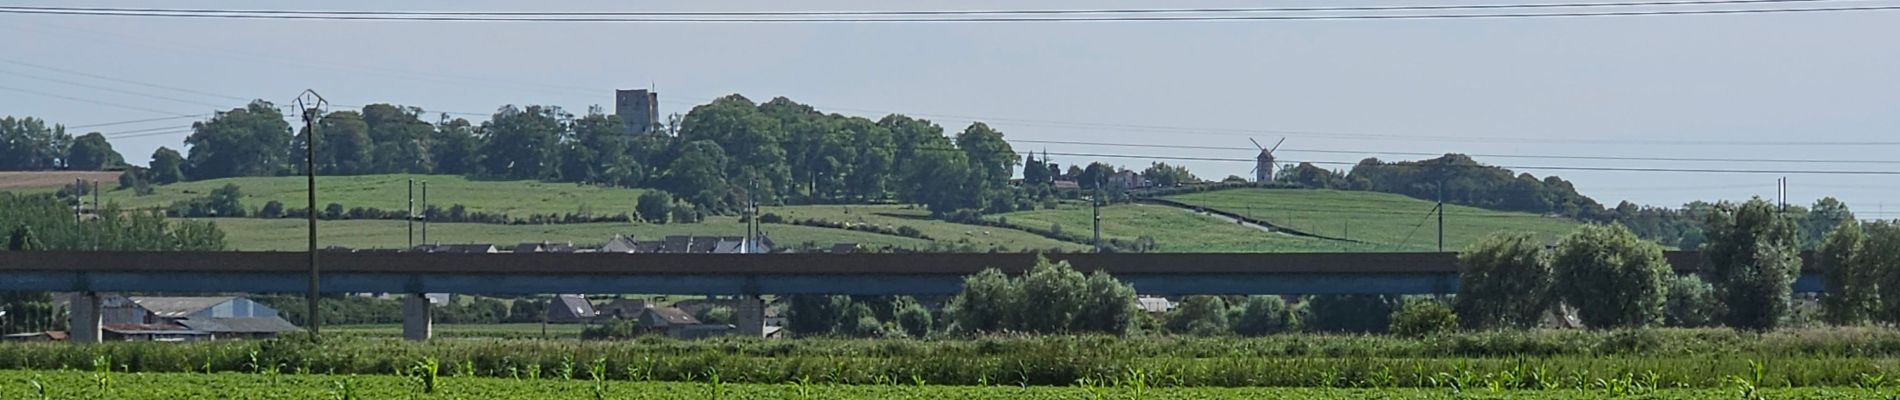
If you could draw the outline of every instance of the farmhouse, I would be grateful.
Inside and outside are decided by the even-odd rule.
[[[242,297],[154,297],[113,295],[101,300],[101,323],[106,339],[173,341],[272,338],[284,332],[297,331],[298,327],[281,318],[275,309]]]

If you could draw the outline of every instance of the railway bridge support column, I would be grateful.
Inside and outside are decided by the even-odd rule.
[[[410,293],[404,298],[402,306],[403,320],[403,336],[405,340],[414,341],[428,341],[432,335],[432,308],[429,297],[421,293]]]
[[[738,299],[734,317],[739,335],[750,337],[764,337],[764,329],[765,309],[763,300],[758,295],[740,295]]]
[[[95,292],[85,292],[76,294],[72,298],[69,313],[69,324],[70,340],[76,343],[98,343],[102,341],[101,297]]]

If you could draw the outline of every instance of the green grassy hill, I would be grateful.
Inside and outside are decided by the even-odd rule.
[[[962,224],[930,219],[928,210],[918,207],[899,205],[809,205],[803,206],[764,207],[761,212],[777,214],[789,220],[798,219],[818,219],[832,222],[877,225],[893,229],[903,226],[915,228],[934,241],[945,242],[968,242],[984,247],[999,246],[1010,249],[1062,249],[1072,251],[1087,250],[1090,246],[1048,238],[1032,233],[1012,229]]]
[[[1383,251],[1431,251],[1436,249],[1436,218],[1427,216],[1436,203],[1395,194],[1359,191],[1290,189],[1234,189],[1172,196],[1166,199],[1246,216],[1311,234],[1345,238],[1378,244]],[[1551,241],[1571,231],[1578,223],[1570,219],[1525,213],[1497,211],[1447,204],[1445,215],[1446,251],[1456,251],[1494,232],[1519,231],[1536,233],[1540,239]]]
[[[513,215],[575,213],[585,208],[597,215],[631,212],[642,189],[614,188],[534,181],[481,181],[453,175],[395,175],[376,175],[318,177],[318,209],[335,202],[344,206],[400,210],[407,209],[408,179],[429,182],[429,203],[445,209],[454,204],[462,204],[470,210]],[[130,190],[109,190],[104,195],[105,201],[129,208],[161,208],[178,201],[202,196],[229,183],[240,186],[244,207],[256,209],[273,200],[282,202],[289,208],[301,208],[306,202],[305,177],[248,177],[207,180],[156,186],[153,195],[137,196]],[[420,182],[416,194],[420,208]]]
[[[1376,251],[1375,247],[1348,242],[1293,236],[1268,232],[1175,207],[1144,204],[1129,204],[1103,207],[1103,237],[1131,240],[1144,236],[1155,238],[1158,252],[1311,252]],[[1027,229],[1050,229],[1058,224],[1061,231],[1088,237],[1091,233],[1091,209],[1084,203],[1067,203],[1057,209],[1012,212],[988,217],[992,220]]]
[[[745,226],[734,217],[713,217],[700,224],[647,224],[609,223],[538,225],[512,225],[465,223],[434,223],[429,225],[429,241],[439,243],[486,243],[510,245],[526,242],[572,242],[578,245],[596,245],[611,239],[615,234],[632,235],[641,241],[672,235],[745,236]],[[227,248],[245,251],[292,251],[306,248],[305,221],[297,219],[220,218],[212,219],[226,234]],[[319,221],[319,246],[342,246],[354,248],[404,248],[408,241],[407,223],[399,220]],[[764,226],[764,230],[782,247],[811,242],[825,247],[842,242],[857,243],[869,246],[892,246],[906,248],[923,248],[931,244],[925,240],[846,230],[773,224]]]

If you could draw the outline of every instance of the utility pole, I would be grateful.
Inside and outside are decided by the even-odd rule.
[[[92,182],[93,206],[92,211],[96,218],[100,218],[101,204],[100,183],[97,179]],[[99,232],[95,229],[92,234],[92,250],[96,251],[100,250],[99,241]]]
[[[423,212],[420,217],[422,221],[421,239],[424,244],[428,244],[428,230],[429,220],[428,215],[429,206],[427,184],[426,180],[421,182],[421,196]]]
[[[318,129],[317,123],[328,104],[322,97],[312,90],[306,90],[293,102],[302,113],[302,118],[306,125],[306,163],[308,246],[308,289],[306,294],[307,316],[307,327],[313,341],[320,341],[321,318],[319,304],[319,269],[317,239],[317,208],[314,159]]]
[[[408,211],[405,217],[408,229],[408,243],[406,249],[415,249],[415,221],[416,217],[415,200],[415,179],[411,177],[408,181]]]
[[[1102,253],[1104,248],[1101,235],[1101,224],[1102,220],[1101,211],[1103,192],[1099,178],[1096,187],[1096,194],[1091,202],[1092,207],[1093,243],[1096,253]]]
[[[1439,252],[1444,252],[1444,219],[1445,215],[1444,204],[1444,189],[1442,180],[1437,188],[1437,204],[1436,208],[1438,229],[1438,234],[1437,247]]]

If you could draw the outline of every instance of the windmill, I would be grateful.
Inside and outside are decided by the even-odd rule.
[[[1274,172],[1275,160],[1273,153],[1285,140],[1284,136],[1275,145],[1270,148],[1261,146],[1260,143],[1250,138],[1248,139],[1261,151],[1256,158],[1256,166],[1253,170],[1257,182],[1268,182],[1272,180]]]

